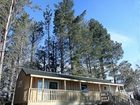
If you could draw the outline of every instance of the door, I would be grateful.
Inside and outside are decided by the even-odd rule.
[[[44,80],[44,100],[43,98],[44,101],[49,100],[50,100],[50,96],[49,85],[49,81],[48,80]]]
[[[39,79],[38,82],[38,87],[37,96],[37,100],[40,101],[42,100],[42,86],[43,84],[41,79]]]

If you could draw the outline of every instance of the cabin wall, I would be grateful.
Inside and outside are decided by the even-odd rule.
[[[117,92],[117,86],[111,86],[111,90],[110,91],[114,93],[115,92]]]
[[[112,93],[116,92],[116,90],[117,86],[109,85],[111,86],[103,84],[99,86],[101,86],[101,91],[111,91]],[[106,88],[106,89],[105,90],[105,88]]]
[[[95,84],[89,83],[86,85],[88,86],[88,90],[91,91],[99,91],[99,84]]]
[[[66,90],[80,90],[80,82],[67,81],[66,82]]]
[[[60,81],[59,82],[59,89],[64,89],[64,81],[62,80]]]
[[[28,91],[30,83],[30,76],[25,75],[25,74],[22,70],[19,75],[17,80],[15,94],[14,101],[15,105],[17,103],[22,103],[20,102],[25,103],[27,101],[28,97]]]
[[[58,89],[64,89],[64,81],[62,80],[48,79],[45,78],[44,81],[47,80],[45,81],[52,82],[53,81],[54,82],[58,82]],[[39,79],[41,81],[44,79],[40,78],[33,77],[33,83],[32,88],[38,88],[38,83]]]
[[[99,84],[94,84],[94,91],[100,91],[99,86]]]
[[[101,87],[101,91],[105,91],[110,90],[109,85],[100,84],[102,85],[99,86]]]
[[[80,82],[76,81],[66,81],[66,90],[78,90],[76,91],[80,90]],[[87,87],[88,91],[100,91],[99,86],[99,84],[87,83],[81,82],[81,84],[87,84]],[[100,83],[101,91],[105,91],[105,86],[106,88],[106,90],[108,91],[112,90],[110,91],[114,92],[116,91],[116,86],[101,84]],[[47,78],[43,79],[46,80],[50,82],[51,81],[59,82],[57,83],[59,84],[58,89],[62,90],[61,89],[63,90],[64,88],[64,80],[49,79],[45,79]],[[41,80],[42,82],[42,78],[39,78],[33,77],[33,83],[32,88],[38,88],[38,81]],[[30,85],[25,85],[26,88],[30,87],[28,86]],[[31,79],[28,79],[25,81],[29,80]]]
[[[81,83],[78,81],[66,81],[66,90],[78,90],[76,91],[80,90],[80,84],[86,84],[87,86],[88,91],[100,91],[99,86],[99,84],[88,83],[82,82]],[[63,91],[64,87],[64,80],[60,80],[50,79],[45,79],[47,78],[43,79],[46,80],[50,82],[51,81],[53,81],[58,82],[59,86],[58,85],[58,89],[62,89]],[[42,82],[42,78],[33,77],[33,83],[32,88],[38,88],[38,81],[41,80]],[[101,85],[101,90],[103,91],[104,90],[104,86],[107,86],[105,85]]]
[[[48,93],[51,94],[53,94],[51,97],[50,100],[53,96],[54,99],[54,96],[58,97],[58,95],[59,94],[62,94],[64,90],[64,82],[65,82],[64,80],[48,79],[44,78],[44,82],[46,80],[49,82],[58,82],[58,89],[61,89],[59,90],[45,90],[37,89],[38,87],[38,82],[39,80],[43,82],[43,78],[32,77],[32,87],[30,88],[37,88],[35,89],[30,89],[30,92],[27,91],[29,91],[30,83],[31,78],[30,75],[26,75],[22,70],[20,73],[17,81],[15,95],[14,104],[19,104],[21,105],[26,104],[28,99],[29,99],[28,103],[32,98],[32,101],[37,100],[37,96],[38,97],[38,101],[39,100],[47,98],[45,96],[46,95],[49,95],[44,92],[47,91],[52,91]],[[98,97],[99,97],[98,99],[100,99],[100,90],[101,88],[101,91],[104,91],[106,86],[106,90],[114,92],[116,91],[116,87],[118,86],[112,86],[111,84],[111,86],[103,84],[97,84],[82,82],[80,83],[80,81],[68,81],[67,79],[66,84],[66,90],[77,90],[75,91],[64,91],[70,96],[71,96],[77,92],[78,93],[73,97],[78,96],[76,95],[83,92],[79,92],[77,91],[81,91],[80,88],[81,88],[80,84],[85,84],[87,85],[87,90],[90,92],[88,92],[91,96],[90,98],[94,96],[94,95]],[[97,92],[94,92],[95,90]],[[57,94],[56,93],[58,92],[59,93]],[[70,94],[67,93],[70,92]],[[50,95],[47,97],[48,98]],[[99,86],[100,88],[99,90]],[[92,90],[93,92],[91,92]],[[43,93],[44,95],[42,95]],[[54,94],[56,94],[55,96]],[[44,97],[46,98],[42,98]]]
[[[39,79],[42,80],[42,78],[34,78],[33,76],[32,88],[38,88],[38,81]]]

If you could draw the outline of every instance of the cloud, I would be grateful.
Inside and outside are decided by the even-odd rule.
[[[119,42],[123,44],[123,46],[126,46],[135,42],[134,41],[131,37],[129,37],[120,33],[109,31],[110,35],[111,35],[111,39],[115,41]]]

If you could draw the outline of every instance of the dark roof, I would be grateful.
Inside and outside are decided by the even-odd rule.
[[[31,74],[35,75],[48,76],[54,77],[65,78],[70,79],[81,80],[88,81],[99,82],[106,83],[110,83],[112,82],[108,80],[96,79],[98,78],[87,77],[77,76],[67,75],[55,73],[52,73],[44,71],[29,69],[22,69],[25,73],[26,75]]]

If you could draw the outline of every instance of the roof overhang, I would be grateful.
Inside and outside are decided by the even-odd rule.
[[[109,83],[97,82],[89,81],[81,80],[73,79],[65,78],[61,77],[63,78],[59,77],[45,76],[40,75],[30,74],[31,77],[44,78],[49,79],[62,80],[70,81],[81,82],[92,83],[97,84],[101,84],[115,86],[125,86],[123,84],[119,84]]]

